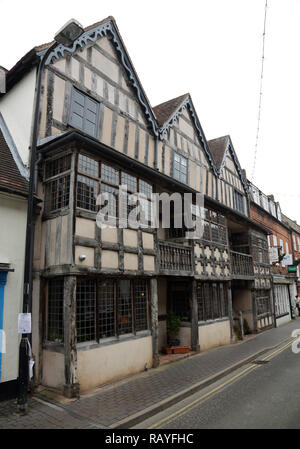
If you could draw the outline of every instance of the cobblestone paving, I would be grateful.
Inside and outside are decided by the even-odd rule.
[[[265,349],[273,347],[291,336],[293,329],[300,328],[300,319],[296,319],[290,323],[279,328],[272,329],[242,343],[221,347],[162,367],[142,374],[123,384],[96,393],[88,397],[82,397],[75,401],[56,408],[37,401],[33,397],[30,401],[29,408],[30,412],[24,416],[15,415],[16,405],[14,401],[0,402],[0,428],[89,428],[102,426],[107,427],[167,398],[187,388],[191,387],[197,383]]]

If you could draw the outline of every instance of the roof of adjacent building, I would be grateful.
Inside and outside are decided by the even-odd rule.
[[[213,157],[215,164],[219,170],[221,166],[223,161],[226,150],[227,149],[229,136],[224,136],[210,140],[207,142],[211,153]]]
[[[288,225],[292,230],[300,234],[300,226],[297,222],[297,221],[291,219],[282,213],[281,215],[282,217],[282,221]]]
[[[0,191],[6,191],[12,193],[19,194],[22,196],[27,196],[28,192],[28,181],[21,174],[19,170],[12,154],[0,127],[0,162],[1,160],[0,169]]]

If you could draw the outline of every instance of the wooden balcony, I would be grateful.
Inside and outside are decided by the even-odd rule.
[[[231,261],[231,273],[233,277],[244,278],[253,278],[254,276],[253,263],[253,259],[251,255],[244,254],[238,252],[230,251]]]
[[[189,275],[193,273],[193,269],[192,252],[191,247],[164,241],[159,241],[159,262],[160,272],[165,274],[178,275]]]

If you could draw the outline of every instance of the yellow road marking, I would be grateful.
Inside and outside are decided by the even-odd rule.
[[[238,379],[244,376],[250,372],[258,368],[263,365],[255,365],[247,368],[240,373],[236,375],[217,387],[190,403],[173,413],[157,422],[148,428],[149,429],[157,428],[161,423],[171,422],[175,417],[178,418],[182,416],[187,412],[193,409],[199,405],[207,401],[211,397],[227,388],[231,384],[232,384]],[[292,344],[293,338],[287,344],[273,352],[261,360],[265,361],[270,360],[277,355],[282,352],[288,347]]]

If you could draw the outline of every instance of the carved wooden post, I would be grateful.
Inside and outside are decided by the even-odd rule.
[[[232,301],[232,297],[231,282],[228,282],[227,287],[228,308],[228,312],[230,323],[230,329],[231,341],[235,340],[234,339],[233,320],[233,312]]]
[[[190,301],[191,307],[190,306],[191,312],[191,349],[194,351],[200,352],[199,338],[198,321],[198,312],[197,291],[197,281],[194,279],[192,280],[191,297]]]
[[[244,338],[244,332],[243,319],[243,315],[242,311],[239,311],[238,316],[239,314],[239,337],[242,341]]]
[[[77,378],[77,360],[76,337],[76,276],[67,276],[64,281],[64,341],[65,363],[65,384],[63,390],[64,396],[70,398],[79,396],[79,384]]]
[[[254,285],[251,289],[252,299],[253,318],[253,331],[256,332],[258,331],[257,322],[257,312],[256,295],[256,291],[254,287]]]
[[[157,284],[157,280],[156,278],[152,278],[150,282],[151,288],[151,329],[152,337],[153,359],[153,368],[159,367],[160,361],[158,349],[158,299]]]

